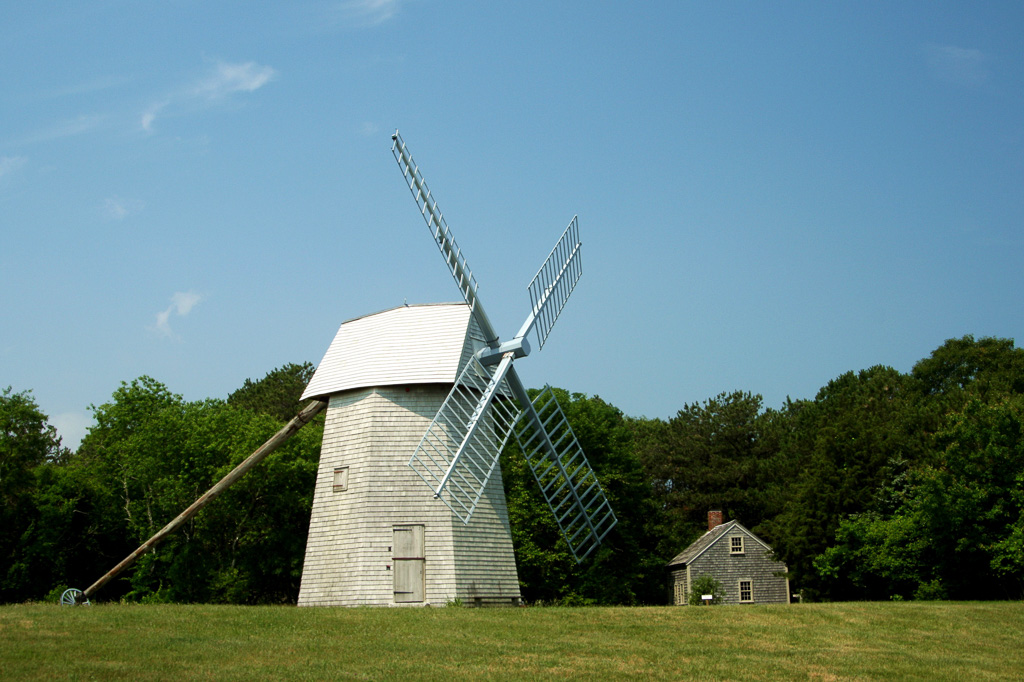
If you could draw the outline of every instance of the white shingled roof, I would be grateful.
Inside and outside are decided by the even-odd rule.
[[[342,324],[303,394],[302,399],[323,397],[349,389],[401,384],[454,383],[465,359],[483,345],[475,326],[471,321],[471,311],[466,303],[403,306],[347,321]]]

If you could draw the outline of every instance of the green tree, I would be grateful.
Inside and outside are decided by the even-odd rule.
[[[25,547],[40,521],[34,498],[37,491],[37,470],[47,464],[66,460],[67,452],[45,414],[41,411],[29,392],[14,393],[10,386],[0,392],[0,601],[16,601],[30,596],[35,575],[24,557]]]
[[[658,514],[658,553],[665,562],[706,531],[707,510],[720,508],[728,519],[737,518],[752,528],[761,524],[770,513],[777,472],[777,439],[773,422],[774,414],[761,414],[762,398],[758,395],[737,391],[722,394],[698,404],[687,404],[668,422],[653,421],[637,424],[638,451]]]
[[[1024,525],[1024,397],[1014,396],[989,404],[973,398],[937,437],[945,445],[938,462],[911,469],[894,491],[899,503],[891,514],[875,513],[849,517],[840,523],[835,544],[814,561],[821,575],[851,585],[859,598],[878,599],[896,595],[906,598],[996,599],[1024,597],[1024,547],[1021,530]]]
[[[783,511],[765,525],[776,553],[787,564],[794,584],[812,598],[843,599],[853,597],[848,584],[827,579],[813,567],[813,560],[833,543],[841,521],[851,515],[884,510],[889,501],[882,493],[885,486],[914,464],[926,460],[930,451],[928,437],[924,430],[920,398],[910,378],[889,367],[877,366],[864,371],[845,373],[821,389],[813,402],[805,401],[791,406],[791,424],[781,446],[786,461],[800,470],[788,491]]]
[[[178,601],[287,602],[296,600],[322,429],[321,422],[308,425],[151,553],[146,555],[116,583],[106,588],[106,596]],[[161,528],[283,426],[281,421],[270,415],[212,400],[187,403],[151,378],[142,377],[116,390],[113,401],[94,409],[97,423],[84,440],[78,457],[92,479],[111,492],[105,506],[115,514],[105,530],[120,535],[131,551]]]
[[[927,521],[927,534],[934,547],[936,568],[951,598],[1021,598],[1024,594],[1024,563],[1020,562],[1020,530],[1024,521],[1024,396],[1011,396],[997,402],[970,401],[962,412],[954,416],[949,427],[938,436],[944,447],[942,464],[925,468],[918,477],[911,502]]]
[[[710,595],[713,597],[709,601],[709,605],[716,605],[722,603],[724,596],[724,591],[721,582],[710,575],[705,574],[698,577],[691,583],[688,603],[692,606],[699,606],[704,605],[703,595]]]
[[[966,393],[985,401],[990,395],[996,399],[1006,395],[1024,393],[1024,349],[1015,348],[1013,339],[986,337],[976,340],[970,334],[958,339],[950,339],[913,367],[912,374],[924,394],[942,400],[938,403],[946,407],[951,400],[954,409],[958,409],[967,398]]]
[[[833,597],[854,598],[957,598],[1002,597],[1021,593],[1020,574],[1024,564],[1023,526],[1018,442],[1020,397],[1024,388],[1024,351],[1015,348],[1012,340],[966,336],[949,340],[912,368],[907,396],[918,395],[916,413],[910,422],[921,447],[907,449],[884,473],[889,480],[880,485],[872,502],[848,516],[840,515],[833,542],[812,561],[819,577],[833,587],[824,589]]]
[[[228,396],[227,402],[231,405],[270,415],[285,423],[298,414],[302,408],[301,395],[316,369],[310,362],[300,364],[289,363],[271,371],[263,379],[256,381],[247,378],[242,386]]]
[[[524,598],[528,601],[616,604],[650,603],[663,600],[664,566],[652,552],[654,541],[648,525],[652,510],[641,466],[633,450],[633,432],[621,411],[597,397],[554,389],[559,402],[618,518],[618,523],[599,548],[580,564],[576,563],[558,530],[557,524],[514,440],[506,446],[501,462],[518,572]]]
[[[115,527],[107,525],[112,515],[105,502],[109,497],[84,468],[77,465],[72,456],[68,462],[45,463],[35,469],[36,484],[32,496],[31,512],[7,572],[18,591],[7,595],[6,599],[13,601],[42,598],[54,589],[63,586],[86,587],[130,551]]]
[[[29,392],[13,393],[11,386],[0,391],[0,501],[7,507],[15,506],[32,486],[34,479],[32,472],[35,467],[47,461],[59,460],[65,455],[54,426],[49,424],[47,416],[41,411]]]
[[[920,515],[906,509],[886,517],[874,511],[851,515],[841,521],[836,532],[835,543],[813,560],[814,567],[824,579],[847,585],[845,595],[849,598],[876,600],[913,597],[923,585],[929,584],[929,576],[934,575],[929,559],[930,541],[926,534],[926,527]]]

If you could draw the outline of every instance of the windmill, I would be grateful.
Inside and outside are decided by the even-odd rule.
[[[476,280],[400,134],[396,131],[391,152],[466,303],[404,306],[343,323],[302,397],[329,401],[298,605],[369,605],[416,604],[457,599],[465,603],[519,601],[519,588],[498,459],[506,442],[514,435],[576,561],[589,555],[616,523],[616,517],[549,386],[531,400],[513,365],[530,354],[529,333],[534,332],[541,348],[581,274],[578,219],[574,217],[528,287],[531,309],[523,325],[509,342],[500,340],[479,299]]]
[[[61,603],[86,603],[99,589],[187,521],[325,408],[327,414],[299,598],[299,605],[412,605],[452,599],[476,604],[520,599],[498,458],[513,433],[572,554],[579,563],[594,550],[618,521],[549,386],[531,400],[512,364],[532,351],[526,335],[535,332],[541,349],[581,274],[578,220],[574,217],[528,287],[532,310],[515,336],[502,344],[477,297],[477,283],[399,133],[395,132],[391,151],[466,303],[402,307],[344,322],[302,396],[312,400],[284,428],[189,507],[85,591],[67,590]]]

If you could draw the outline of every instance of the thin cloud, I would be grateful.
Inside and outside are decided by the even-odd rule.
[[[172,314],[182,317],[187,316],[196,305],[202,301],[203,297],[195,292],[177,292],[172,296],[170,306],[166,309],[156,314],[156,321],[155,330],[162,336],[169,338],[175,336],[170,325],[170,318]]]
[[[241,64],[218,63],[214,74],[203,80],[194,90],[195,96],[203,96],[211,98],[219,98],[235,92],[252,92],[258,89],[270,81],[276,73],[272,67],[258,65],[254,61]]]
[[[156,117],[170,102],[164,101],[153,105],[141,116],[140,123],[144,131],[148,132],[152,132],[152,125]]]
[[[986,66],[991,59],[980,50],[964,48],[948,45],[937,45],[931,44],[924,47],[925,57],[933,77],[939,80],[963,86],[976,86],[981,85],[988,81],[990,74]]]
[[[84,115],[56,123],[49,127],[14,140],[14,144],[29,145],[80,135],[95,130],[105,121],[106,117],[102,115],[94,115],[88,116]]]
[[[400,4],[399,0],[349,0],[338,4],[337,9],[337,15],[343,22],[351,25],[367,27],[381,24],[391,19],[398,13]]]
[[[27,161],[27,157],[17,156],[4,156],[0,158],[0,179],[12,174],[22,167]]]
[[[211,73],[193,85],[154,103],[144,111],[140,118],[141,129],[151,133],[157,117],[169,112],[173,113],[203,108],[211,102],[222,100],[236,93],[249,93],[260,89],[276,76],[276,71],[271,67],[251,62],[233,64],[224,62],[218,62]]]
[[[60,98],[94,93],[116,88],[131,82],[133,80],[125,76],[102,76],[77,83],[63,88],[43,92],[39,94],[40,98],[47,99]]]
[[[135,214],[141,211],[144,206],[143,202],[137,200],[125,199],[115,196],[106,199],[103,204],[102,211],[103,215],[111,220],[120,221],[131,215]]]

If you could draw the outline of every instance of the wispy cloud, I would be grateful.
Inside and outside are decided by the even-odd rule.
[[[142,115],[140,119],[140,123],[143,130],[147,132],[152,132],[152,125],[156,117],[169,103],[168,101],[162,101],[150,106]]]
[[[102,212],[105,217],[111,220],[120,221],[129,216],[138,213],[144,208],[144,203],[138,200],[126,199],[115,196],[106,199],[103,203]]]
[[[275,77],[276,71],[271,67],[249,62],[235,64],[223,62],[218,62],[211,73],[190,86],[156,101],[147,108],[140,117],[140,125],[145,132],[152,132],[155,120],[166,112],[186,111],[205,107],[216,101],[224,99],[235,93],[250,93],[261,88]]]
[[[203,298],[201,295],[194,292],[176,292],[171,298],[171,305],[166,309],[156,314],[156,321],[155,330],[162,336],[170,338],[174,336],[173,332],[170,325],[170,318],[172,314],[182,317],[187,316],[191,311]]]
[[[28,145],[46,142],[88,133],[98,128],[107,118],[103,115],[84,115],[57,122],[48,127],[13,140],[13,144]]]
[[[27,158],[22,156],[2,156],[0,159],[0,179],[1,179],[15,172],[27,162]]]
[[[389,20],[399,12],[400,0],[347,0],[337,5],[336,16],[343,22],[350,25],[366,27],[379,25]]]
[[[251,92],[258,89],[270,81],[276,73],[272,67],[259,65],[254,62],[248,62],[240,64],[217,63],[214,73],[199,83],[193,91],[196,96],[212,98],[219,98],[235,92]]]
[[[131,82],[131,78],[124,76],[115,76],[109,75],[94,78],[61,88],[53,90],[45,91],[39,94],[39,98],[50,99],[91,94],[116,88]]]
[[[962,86],[976,86],[981,85],[988,81],[990,75],[986,65],[990,61],[990,57],[979,50],[947,45],[940,45],[930,44],[923,46],[925,57],[932,74],[936,79]]]

